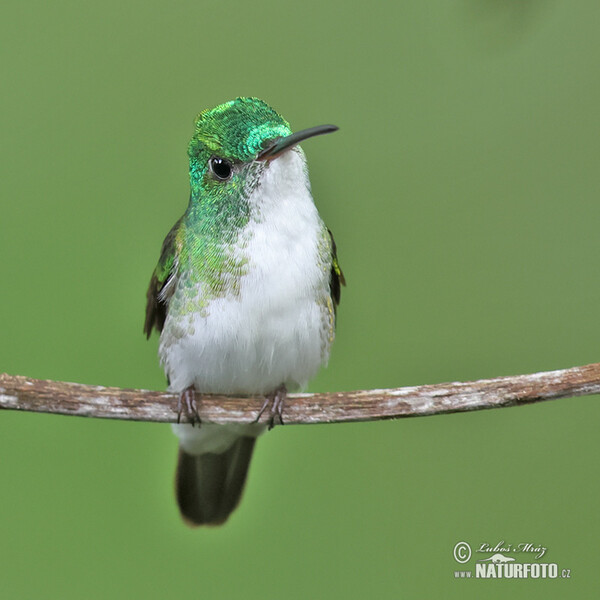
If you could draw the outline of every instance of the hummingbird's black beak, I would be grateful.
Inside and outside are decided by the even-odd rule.
[[[302,130],[285,137],[278,138],[274,140],[264,149],[257,155],[257,160],[269,160],[275,158],[280,155],[286,150],[311,137],[334,132],[338,130],[338,127],[334,125],[322,125]]]

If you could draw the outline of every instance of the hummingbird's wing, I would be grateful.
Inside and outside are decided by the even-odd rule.
[[[330,293],[333,301],[334,311],[340,301],[341,293],[341,286],[346,284],[344,275],[338,263],[336,245],[331,230],[327,229],[331,242],[331,253],[332,263],[330,275]]]
[[[166,317],[169,301],[175,288],[179,252],[176,237],[182,219],[179,219],[164,239],[159,260],[151,279],[147,293],[147,300],[144,332],[149,339],[154,327],[158,332],[162,331]]]

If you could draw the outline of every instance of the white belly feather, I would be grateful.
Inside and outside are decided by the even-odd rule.
[[[192,384],[199,392],[233,394],[266,394],[285,384],[290,389],[304,387],[327,360],[333,335],[333,319],[329,289],[330,256],[323,254],[324,227],[312,200],[301,150],[293,150],[274,160],[264,172],[261,183],[250,198],[251,219],[240,237],[240,250],[248,262],[237,292],[211,300],[205,311],[183,316],[168,315],[161,339],[159,354],[173,392],[180,392]],[[177,426],[176,430],[186,450],[192,452],[225,450],[233,440],[236,433],[259,434],[263,427],[226,428],[231,432],[231,442],[218,430],[218,442],[214,442],[213,427],[204,425],[193,433],[190,426]],[[169,332],[179,325],[173,319],[185,319],[184,335],[174,336]]]

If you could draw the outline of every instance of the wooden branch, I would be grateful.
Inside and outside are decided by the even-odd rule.
[[[520,405],[559,398],[588,395],[600,393],[600,363],[568,369],[462,383],[458,382],[391,389],[289,395],[284,408],[284,423],[289,424],[302,424],[367,421],[431,415]],[[103,418],[155,422],[176,422],[178,394],[31,379],[25,377],[0,374],[0,409],[4,409]],[[262,398],[236,398],[217,395],[199,395],[199,412],[203,421],[221,424],[240,423],[246,424],[254,420],[262,404]],[[266,410],[260,422],[266,422],[268,418]]]

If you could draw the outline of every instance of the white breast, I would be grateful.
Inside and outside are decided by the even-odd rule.
[[[327,359],[332,335],[329,293],[330,258],[322,255],[324,227],[312,200],[303,155],[300,150],[293,150],[272,161],[264,172],[260,184],[250,197],[251,219],[241,236],[238,250],[248,260],[246,274],[242,276],[238,293],[215,299],[208,306],[205,314],[196,313],[188,317],[187,334],[174,341],[162,334],[159,353],[173,391],[180,391],[193,384],[198,391],[231,394],[266,394],[285,383],[291,389],[304,386]],[[163,334],[169,329],[169,315]]]

